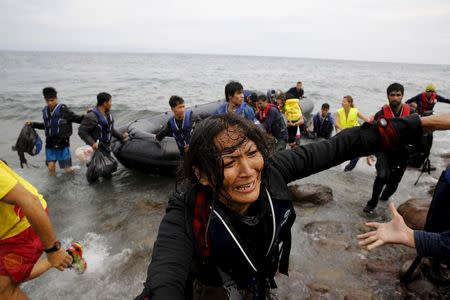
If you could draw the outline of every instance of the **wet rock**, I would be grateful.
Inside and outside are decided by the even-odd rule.
[[[426,280],[420,279],[422,280],[417,280],[410,283],[406,286],[408,291],[412,293],[419,299],[445,299],[440,297],[438,292],[435,286],[430,282]]]
[[[409,199],[398,207],[398,211],[400,215],[404,218],[406,225],[415,230],[422,230],[425,224],[427,214],[429,209],[430,201],[422,199]]]
[[[313,243],[321,247],[325,247],[330,248],[337,250],[346,250],[350,248],[350,245],[344,241],[331,239],[320,239],[313,242]]]
[[[321,293],[328,293],[330,291],[330,287],[324,284],[318,283],[313,283],[306,285],[313,291]]]
[[[301,204],[305,204],[322,205],[331,202],[333,199],[332,188],[323,185],[313,184],[295,184],[287,187],[292,197],[294,203]]]
[[[430,186],[427,192],[430,196],[433,196],[436,186],[437,185],[432,185],[434,186]]]
[[[411,265],[412,265],[413,261],[413,259],[409,260],[408,260],[402,265],[401,269],[400,274],[403,274],[402,275],[406,273]],[[420,271],[418,266],[414,271],[412,275],[411,274],[411,279],[414,280],[418,279],[420,276]]]
[[[341,222],[335,221],[314,221],[304,225],[304,229],[307,233],[319,235],[324,236],[332,236],[341,235],[346,232],[344,225],[348,225]]]
[[[366,270],[371,273],[378,274],[383,273],[383,277],[387,274],[392,276],[393,277],[398,277],[401,267],[398,261],[389,260],[376,259],[372,260],[371,260],[366,263]]]
[[[344,296],[344,300],[371,300],[376,299],[369,291],[355,290],[356,291],[352,291],[351,293]]]

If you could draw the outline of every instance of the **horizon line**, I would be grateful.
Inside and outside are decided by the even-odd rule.
[[[349,62],[379,63],[384,64],[393,64],[397,63],[413,65],[447,66],[450,66],[450,63],[443,63],[439,64],[435,63],[413,62],[401,61],[393,62],[395,61],[373,60],[354,59],[332,58],[310,57],[290,56],[268,55],[242,54],[218,53],[187,52],[166,51],[168,52],[161,51],[139,50],[124,50],[120,51],[112,50],[60,50],[62,49],[54,50],[45,50],[39,49],[35,50],[13,49],[0,49],[0,52],[30,52],[53,53],[80,53],[102,54],[102,53],[109,54],[158,54],[183,55],[226,56],[249,57],[279,58],[295,59],[316,60],[344,61]]]

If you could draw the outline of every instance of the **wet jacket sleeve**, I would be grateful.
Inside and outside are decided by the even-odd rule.
[[[422,94],[419,94],[411,98],[404,102],[407,104],[416,103],[421,103],[422,99],[421,101],[422,97]]]
[[[38,129],[44,130],[45,128],[45,126],[43,122],[32,122],[30,126],[33,128]]]
[[[115,129],[114,125],[113,125],[111,134],[112,134],[113,137],[119,140],[122,140],[122,135],[119,131]]]
[[[436,98],[437,102],[440,102],[450,104],[450,99],[445,98],[439,95],[437,95]]]
[[[424,257],[446,258],[450,258],[450,231],[439,233],[428,232],[416,230],[414,233],[414,237],[417,254]]]
[[[98,122],[96,117],[94,113],[90,112],[82,119],[82,120],[78,130],[78,134],[80,137],[86,144],[91,146],[96,142],[92,136],[92,132],[97,128],[97,124]]]
[[[249,106],[245,106],[244,111],[245,118],[249,119],[247,120],[255,121],[256,119],[256,117],[253,109]]]
[[[153,248],[152,260],[148,268],[147,278],[144,287],[143,293],[137,299],[143,299],[147,297],[152,300],[166,299],[177,300],[184,300],[186,284],[191,268],[192,259],[194,251],[194,245],[192,235],[188,233],[186,217],[186,205],[181,196],[171,198],[165,215],[160,225],[157,238]]]
[[[337,165],[343,162],[357,157],[364,156],[378,152],[386,142],[393,141],[390,147],[394,147],[400,144],[406,144],[419,139],[422,134],[421,122],[418,115],[413,115],[403,118],[396,118],[388,120],[394,130],[392,138],[381,134],[382,131],[378,128],[378,124],[372,124],[364,123],[364,126],[349,128],[343,131],[328,140],[301,146],[293,150],[287,150],[276,153],[273,157],[273,166],[281,172],[286,183],[305,177]]]
[[[170,125],[170,121],[168,121],[166,125],[155,137],[158,141],[164,140],[163,139],[167,136],[171,136],[172,134],[172,130]]]
[[[63,115],[64,119],[70,122],[80,124],[83,119],[84,115],[78,115],[76,114],[66,106],[63,106],[61,114]]]

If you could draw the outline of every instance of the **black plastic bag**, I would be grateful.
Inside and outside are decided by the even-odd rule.
[[[100,177],[105,177],[107,178],[111,176],[111,174],[117,170],[118,164],[116,160],[112,157],[109,151],[100,150],[96,150],[93,155],[91,161],[89,162],[86,177],[89,182],[94,182]]]
[[[42,148],[42,140],[33,128],[29,125],[25,125],[22,129],[16,142],[15,146],[13,146],[13,150],[17,151],[19,156],[21,168],[23,168],[23,164],[28,164],[24,154],[27,153],[32,156],[39,154]]]

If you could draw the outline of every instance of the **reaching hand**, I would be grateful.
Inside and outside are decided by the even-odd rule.
[[[124,132],[122,135],[122,140],[126,141],[127,139],[128,141],[129,136],[128,132]]]
[[[27,120],[25,123],[25,125],[30,125],[31,127],[32,121],[28,120]]]
[[[47,259],[51,265],[52,267],[56,268],[61,271],[62,271],[66,268],[67,268],[71,265],[73,260],[72,256],[68,254],[65,250],[61,248],[57,251],[50,253],[47,254]]]
[[[387,223],[370,222],[366,223],[366,226],[376,228],[376,230],[368,232],[364,234],[359,235],[356,237],[360,240],[358,244],[362,247],[364,247],[368,250],[372,250],[382,245],[391,243],[392,244],[401,244],[413,247],[415,246],[414,241],[413,230],[408,227],[405,223],[401,215],[397,211],[392,201],[389,205],[392,217],[391,221]]]
[[[94,150],[98,150],[98,142],[97,142],[93,144],[92,147]]]

